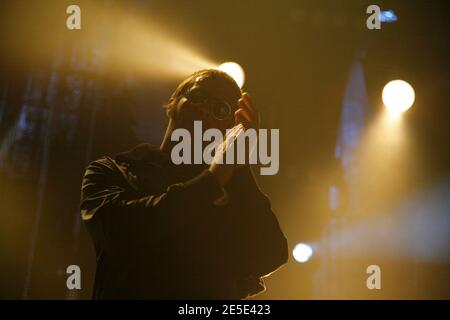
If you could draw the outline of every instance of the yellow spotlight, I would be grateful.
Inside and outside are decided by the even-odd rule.
[[[238,64],[234,62],[226,62],[222,64],[216,69],[218,69],[225,72],[235,80],[241,89],[245,81],[245,75],[242,67]]]
[[[401,113],[409,109],[412,105],[414,103],[415,95],[414,91],[411,85],[405,81],[401,80],[392,80],[385,85],[382,92],[382,98],[383,102],[390,114],[396,115]]]
[[[308,245],[303,243],[300,243],[296,245],[293,250],[293,256],[295,260],[301,263],[303,263],[307,262],[310,258],[312,256],[313,252],[312,248]]]

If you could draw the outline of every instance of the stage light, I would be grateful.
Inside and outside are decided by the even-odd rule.
[[[396,115],[409,109],[412,105],[414,103],[415,95],[414,91],[411,85],[405,81],[401,80],[394,80],[387,83],[383,89],[382,94],[382,99],[384,104],[388,110],[390,114]]]
[[[293,250],[293,256],[295,260],[301,263],[303,263],[307,262],[310,258],[312,256],[313,252],[312,248],[308,245],[303,243],[300,243],[296,245]]]
[[[380,12],[380,21],[384,23],[391,23],[397,21],[398,19],[394,11],[392,10],[386,10]]]
[[[218,69],[225,72],[233,78],[239,86],[241,89],[245,81],[245,75],[242,67],[238,64],[234,62],[226,62],[222,64],[216,69]]]

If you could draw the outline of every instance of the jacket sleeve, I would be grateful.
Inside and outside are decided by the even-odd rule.
[[[210,172],[206,170],[196,177],[186,182],[170,185],[164,193],[137,197],[119,171],[111,164],[106,157],[93,162],[87,167],[82,183],[80,208],[82,217],[91,236],[94,240],[96,246],[112,254],[133,254],[133,251],[141,246],[153,246],[158,244],[169,236],[176,235],[178,229],[189,221],[200,219],[201,210],[196,210],[196,206],[206,202],[211,202],[222,195],[222,190],[217,182]]]
[[[261,192],[254,179],[249,167],[242,167],[234,176],[227,189],[234,204],[235,208],[235,213],[232,217],[235,228],[236,241],[234,243],[234,251],[237,263],[235,269],[239,276],[246,278],[257,278],[265,276],[273,272],[287,262],[288,258],[288,246],[287,241],[281,229],[278,221],[271,207],[269,199]]]

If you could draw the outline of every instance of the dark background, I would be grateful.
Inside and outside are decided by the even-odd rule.
[[[374,212],[421,190],[427,190],[443,179],[448,182],[449,162],[449,22],[446,1],[376,1],[382,9],[393,9],[399,18],[398,22],[382,25],[382,30],[368,30],[365,25],[367,7],[373,1],[135,1],[76,1],[81,8],[82,30],[68,31],[65,26],[67,1],[2,1],[0,11],[0,297],[44,299],[90,298],[96,261],[92,245],[80,221],[78,206],[81,178],[86,164],[99,156],[124,151],[143,141],[159,144],[167,121],[162,106],[182,77],[167,77],[118,62],[116,52],[129,49],[117,40],[115,28],[125,14],[159,25],[183,43],[216,61],[236,61],[245,69],[246,77],[245,90],[251,93],[256,106],[260,109],[265,127],[280,129],[280,170],[277,175],[260,177],[261,188],[268,194],[292,249],[297,242],[312,242],[321,238],[327,225],[336,219],[328,208],[328,187],[336,171],[334,152],[340,126],[343,99],[351,65],[357,58],[363,64],[369,103],[368,114],[376,114],[381,108],[381,90],[387,81],[398,78],[407,80],[416,90],[415,106],[404,115],[415,150],[415,168],[404,185],[372,208]],[[358,273],[343,270],[330,282],[313,282],[314,276],[327,259],[319,256],[306,264],[298,264],[293,259],[267,281],[268,289],[260,298],[284,299],[339,298],[450,298],[449,259],[422,261],[416,257],[396,259],[381,256],[374,262],[382,266],[385,277],[383,290],[375,293],[365,289],[365,267]],[[82,271],[82,291],[68,292],[65,285],[67,265],[78,264]],[[449,225],[448,183],[444,183],[444,202],[441,207],[447,214],[444,221]],[[367,257],[352,256],[353,265],[371,265]],[[332,292],[337,280],[341,285],[337,293],[326,296],[317,292]]]

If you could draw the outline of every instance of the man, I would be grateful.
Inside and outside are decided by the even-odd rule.
[[[203,70],[193,74],[180,84],[166,105],[169,122],[165,137],[159,149],[144,143],[130,151],[119,154],[114,158],[103,157],[89,164],[82,182],[81,207],[82,218],[94,242],[97,258],[97,266],[94,289],[94,299],[241,299],[260,292],[265,289],[262,277],[272,273],[287,261],[287,242],[271,209],[268,198],[259,190],[248,165],[238,167],[215,160],[209,165],[174,165],[170,158],[171,150],[175,144],[170,138],[174,129],[183,128],[193,132],[193,121],[202,121],[203,129],[216,128],[223,132],[237,124],[247,129],[259,127],[259,117],[247,94],[243,94],[234,80],[225,73],[217,70]],[[216,152],[227,152],[225,147]]]

